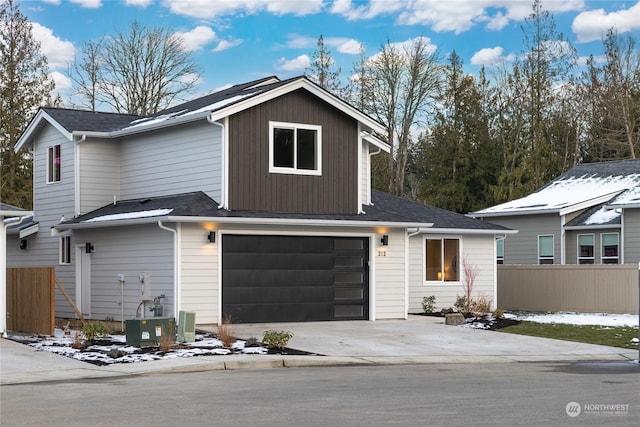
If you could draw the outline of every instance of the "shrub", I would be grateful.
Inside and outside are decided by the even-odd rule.
[[[474,316],[479,317],[487,313],[491,313],[491,305],[492,301],[489,297],[484,294],[480,293],[478,296],[472,299],[469,305],[470,310],[474,313]]]
[[[430,295],[432,296],[424,297],[422,301],[422,306],[424,313],[433,313],[435,310],[435,305],[436,299],[435,295]]]
[[[245,342],[245,347],[260,347],[260,344],[257,338],[255,337],[249,337]]]
[[[265,332],[262,341],[265,345],[266,344],[268,349],[283,349],[287,346],[288,342],[293,335],[290,331],[279,331],[271,330]]]
[[[235,341],[233,324],[232,323],[231,317],[227,315],[223,315],[222,323],[218,325],[218,338],[223,344],[224,348],[231,348]]]
[[[504,313],[502,309],[500,308],[496,308],[492,313],[493,317],[496,319],[500,319],[504,317]]]
[[[174,345],[176,341],[176,337],[175,333],[167,332],[163,326],[158,344],[161,352],[165,353],[169,352]]]
[[[88,321],[83,324],[82,328],[82,332],[86,339],[92,342],[94,339],[102,337],[108,334],[108,330],[104,322],[96,321]]]
[[[462,296],[456,295],[456,300],[454,304],[454,307],[458,312],[463,313],[468,313],[469,311],[469,304],[468,300],[466,296]]]

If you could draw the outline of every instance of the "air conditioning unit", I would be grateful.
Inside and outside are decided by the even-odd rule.
[[[179,343],[186,342],[195,342],[195,319],[196,313],[192,311],[179,311],[178,333],[177,340]]]

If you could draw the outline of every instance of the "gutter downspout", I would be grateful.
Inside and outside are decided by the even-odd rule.
[[[173,233],[174,241],[174,318],[178,320],[178,312],[179,314],[178,306],[181,299],[179,281],[180,276],[179,267],[179,256],[180,254],[178,244],[178,230],[163,225],[162,221],[158,221],[157,224],[160,229]],[[177,229],[180,224],[176,224]]]
[[[405,309],[404,307],[405,315],[405,321],[408,317],[409,301],[409,256],[408,258],[410,238],[426,231],[422,228],[417,228],[415,232],[410,232],[410,229],[407,229],[405,235],[404,261],[405,287]],[[378,153],[381,151],[379,149]]]
[[[370,152],[369,154],[369,158],[367,175],[369,182],[367,188],[367,201],[369,205],[372,205],[371,196],[371,189],[372,185],[371,180],[372,182],[371,171],[371,159],[372,157],[381,153],[382,149],[378,148],[378,150],[374,152]]]
[[[75,215],[80,215],[80,172],[79,168],[80,162],[80,158],[78,145],[82,142],[86,141],[87,136],[86,134],[82,134],[79,139],[73,138],[74,144],[74,193]]]
[[[223,160],[221,182],[221,200],[218,209],[226,209],[227,203],[228,185],[227,181],[228,165],[228,158],[227,154],[228,150],[228,139],[226,136],[226,128],[224,124],[219,123],[213,119],[213,112],[207,116],[207,120],[209,123],[220,127],[221,132],[222,148],[222,158]]]

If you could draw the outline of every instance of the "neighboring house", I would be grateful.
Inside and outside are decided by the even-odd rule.
[[[640,160],[622,160],[609,162],[580,164],[533,193],[525,197],[471,213],[471,217],[489,220],[494,223],[519,230],[518,234],[498,244],[498,263],[511,264],[621,264],[638,263],[640,259]]]
[[[510,229],[372,190],[370,157],[391,148],[375,136],[385,132],[384,126],[303,77],[281,81],[270,77],[225,89],[147,117],[50,108],[41,108],[15,146],[31,148],[34,158],[34,218],[19,231],[29,242],[21,251],[18,236],[8,242],[9,263],[13,266],[56,265],[56,273],[85,316],[96,319],[149,316],[152,308],[164,307],[163,316],[177,316],[179,310],[195,311],[197,324],[217,324],[228,314],[234,321],[247,322],[406,318],[407,313],[421,311],[422,297],[436,295],[438,306],[451,307],[462,290],[462,259],[479,269],[475,289],[496,300],[495,240],[514,232]],[[74,313],[60,297],[56,315],[73,317]]]

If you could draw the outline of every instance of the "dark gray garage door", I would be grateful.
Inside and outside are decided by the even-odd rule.
[[[222,255],[223,313],[230,316],[233,321],[245,323],[270,322],[291,322],[333,320],[351,320],[368,319],[368,238],[358,238],[291,236],[223,235]]]

